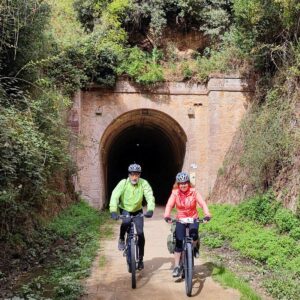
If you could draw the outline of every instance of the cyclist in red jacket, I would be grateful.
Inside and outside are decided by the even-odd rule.
[[[209,221],[211,217],[209,210],[206,203],[201,196],[195,189],[191,187],[190,179],[188,174],[184,172],[181,172],[176,175],[176,187],[169,198],[165,209],[164,218],[166,222],[171,222],[171,218],[170,216],[172,208],[175,206],[177,210],[176,219],[185,218],[194,218],[194,223],[188,225],[190,230],[190,236],[192,236],[195,247],[195,254],[197,258],[199,255],[198,249],[199,247],[198,236],[199,222],[197,222],[198,217],[197,204],[201,207],[203,211],[205,216],[203,221]],[[186,225],[176,221],[176,243],[174,255],[175,262],[175,266],[172,273],[172,277],[179,277],[181,271],[179,266],[180,258],[181,254],[183,250],[183,240],[185,236],[186,232]]]

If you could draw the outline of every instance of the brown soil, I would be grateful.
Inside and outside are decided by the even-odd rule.
[[[166,245],[166,239],[170,229],[169,225],[164,222],[163,217],[163,209],[157,208],[153,219],[145,219],[145,231],[146,241],[144,262],[145,269],[137,273],[137,288],[133,290],[131,287],[131,275],[127,272],[127,268],[125,259],[117,249],[117,243],[119,227],[119,223],[115,225],[113,238],[109,240],[105,240],[93,265],[91,275],[86,282],[86,293],[82,298],[83,300],[118,299],[153,299],[157,300],[168,299],[186,299],[184,280],[172,278],[171,273],[173,266],[173,257],[168,251]],[[196,259],[195,264],[192,297],[209,300],[226,299],[231,300],[240,299],[240,295],[238,291],[221,287],[218,283],[214,282],[211,277],[212,263],[201,259]]]
[[[272,276],[272,272],[266,269],[263,265],[242,256],[239,252],[232,249],[225,245],[220,248],[212,249],[204,249],[206,258],[213,261],[215,265],[222,265],[235,274],[240,278],[249,283],[253,290],[264,300],[272,300],[273,298],[267,294],[266,290],[262,286],[263,280],[267,278]]]

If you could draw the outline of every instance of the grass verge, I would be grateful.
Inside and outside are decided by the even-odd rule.
[[[255,293],[252,289],[249,284],[240,278],[239,278],[233,273],[229,271],[222,266],[218,267],[219,266],[215,266],[213,270],[212,277],[222,285],[222,286],[229,287],[233,288],[237,290],[241,293],[241,300],[261,300],[261,297]]]
[[[245,258],[249,259],[255,264],[260,266],[263,275],[261,285],[276,299],[283,299],[294,300],[299,299],[300,289],[300,246],[298,238],[294,238],[286,233],[280,233],[280,229],[270,223],[265,226],[260,223],[253,220],[253,215],[250,219],[244,211],[246,207],[249,213],[249,206],[243,203],[238,206],[224,205],[212,205],[210,208],[214,217],[207,225],[200,227],[200,231],[203,236],[202,243],[208,247],[213,248],[217,248],[225,246],[237,251]],[[257,201],[260,207],[266,207],[262,205],[263,198]],[[256,213],[261,216],[263,212],[260,208]],[[274,218],[276,219],[276,213]]]
[[[62,213],[44,228],[46,233],[52,236],[52,244],[50,245],[53,249],[50,256],[44,266],[29,276],[21,286],[18,296],[28,299],[56,299],[65,300],[78,299],[83,293],[82,279],[86,278],[89,274],[91,265],[100,246],[99,239],[112,235],[108,212],[99,213],[82,200]]]

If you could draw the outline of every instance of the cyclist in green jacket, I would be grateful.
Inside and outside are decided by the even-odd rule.
[[[118,209],[123,216],[135,216],[134,221],[138,235],[139,247],[138,269],[143,269],[144,267],[143,261],[145,240],[143,229],[144,223],[142,205],[143,197],[145,197],[147,204],[147,211],[144,216],[150,218],[152,217],[155,206],[155,201],[152,189],[149,183],[144,179],[140,178],[141,171],[141,166],[137,164],[131,164],[128,168],[129,175],[127,179],[121,180],[114,189],[112,193],[109,205],[111,216],[114,220],[118,220]],[[122,219],[122,223],[120,227],[120,235],[118,245],[118,249],[122,251],[125,249],[125,234],[130,224],[130,218]]]

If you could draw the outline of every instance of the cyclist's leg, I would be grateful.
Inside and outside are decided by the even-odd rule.
[[[198,222],[195,220],[193,224],[189,224],[189,228],[190,236],[191,236],[193,240],[193,244],[195,253],[195,256],[198,257],[199,255],[199,233],[198,235],[199,229],[199,222]]]
[[[173,277],[176,277],[180,276],[180,271],[181,273],[180,266],[179,266],[181,254],[183,250],[183,240],[185,236],[185,233],[186,229],[185,225],[178,222],[176,222],[176,227],[175,232],[176,242],[174,254],[174,258],[175,262],[173,271],[172,273]]]
[[[183,241],[185,237],[186,233],[186,225],[184,224],[179,223],[181,222],[176,222],[175,236],[176,238],[175,252],[180,252],[180,254],[183,250]]]
[[[139,259],[143,259],[144,255],[145,242],[144,227],[144,217],[140,216],[137,216],[137,217],[133,219],[135,226],[138,237],[139,245]]]
[[[131,221],[129,217],[130,215],[128,211],[124,210],[122,210],[121,213],[124,216],[128,216],[128,218],[122,219],[122,222],[120,228],[120,234],[118,246],[119,250],[124,250],[125,248],[125,233],[129,230],[130,226],[130,221]]]
[[[143,216],[138,216],[138,215],[133,219],[135,224],[138,237],[138,248],[139,257],[137,258],[138,260],[138,267],[139,269],[143,269],[144,267],[143,260],[144,254],[145,238],[143,230],[144,226],[144,220]]]

